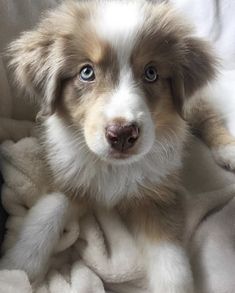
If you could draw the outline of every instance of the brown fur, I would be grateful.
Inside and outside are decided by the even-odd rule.
[[[226,169],[234,172],[234,166],[233,161],[234,161],[232,156],[228,157],[226,155],[226,147],[235,147],[235,138],[230,133],[225,124],[225,122],[219,113],[214,109],[213,105],[211,105],[204,99],[199,98],[196,103],[190,104],[185,107],[184,111],[184,115],[185,119],[189,122],[193,131],[211,150],[215,160],[217,164]],[[217,150],[224,150],[225,156],[221,153],[217,153]]]
[[[231,136],[226,128],[223,120],[217,112],[204,100],[199,100],[197,104],[193,105],[191,109],[185,112],[185,117],[192,127],[194,132],[200,136],[207,145],[211,148],[215,148],[221,145],[225,146],[234,143],[235,141],[234,137]]]
[[[181,191],[179,188],[179,180],[177,175],[172,175],[167,178],[164,185],[154,186],[141,186],[140,188],[143,195],[142,198],[121,203],[118,207],[118,209],[124,220],[135,234],[145,234],[147,238],[154,242],[163,240],[176,241],[182,241],[183,236],[184,218],[184,208]]]

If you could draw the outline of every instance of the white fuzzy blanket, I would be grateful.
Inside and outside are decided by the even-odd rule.
[[[87,216],[81,220],[73,219],[67,224],[65,231],[60,240],[54,248],[54,253],[51,257],[50,268],[44,280],[37,284],[29,284],[27,277],[23,272],[15,271],[0,271],[0,292],[15,292],[16,288],[22,287],[21,293],[27,292],[48,293],[60,292],[67,293],[85,293],[89,292],[94,293],[108,292],[113,289],[117,292],[148,292],[144,271],[141,264],[139,253],[131,236],[115,212],[111,214],[98,212],[94,215]],[[3,204],[10,216],[7,222],[7,234],[3,246],[3,251],[8,256],[8,251],[18,240],[18,232],[35,213],[34,206],[36,202],[41,201],[42,208],[47,200],[48,182],[45,173],[39,145],[35,138],[25,138],[16,143],[8,141],[2,144],[1,148],[2,158],[2,171],[5,182],[2,191],[2,198]],[[85,240],[87,244],[83,245]]]
[[[111,214],[97,212],[95,216],[91,215],[81,220],[74,219],[67,223],[66,229],[59,242],[54,248],[54,253],[51,257],[50,268],[45,278],[36,285],[30,283],[24,271],[0,271],[0,293],[15,293],[17,288],[18,292],[24,293],[29,292],[44,293],[97,293],[104,292],[129,293],[148,292],[148,283],[139,253],[131,236],[114,210]],[[186,234],[187,243],[191,257],[198,293],[235,293],[235,249],[234,245],[235,241],[235,184],[224,189],[191,197],[188,202],[188,222]],[[40,148],[36,138],[24,138],[18,142],[6,141],[1,146],[2,162],[2,171],[5,182],[2,192],[3,204],[10,215],[7,224],[7,233],[3,247],[3,251],[6,256],[9,250],[18,240],[17,236],[19,231],[33,212],[35,203],[41,201],[42,205],[46,203],[48,187]]]

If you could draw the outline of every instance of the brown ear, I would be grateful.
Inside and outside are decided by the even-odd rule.
[[[53,34],[47,33],[40,28],[34,31],[25,33],[17,40],[9,46],[8,53],[10,60],[9,64],[12,69],[17,83],[22,89],[27,91],[31,95],[36,96],[40,102],[43,112],[49,114],[53,113],[55,103],[59,90],[61,73],[63,65],[63,61],[61,52],[62,48],[61,44],[58,44],[59,41],[54,38]]]
[[[215,77],[216,73],[217,62],[211,49],[208,43],[198,38],[186,38],[180,63],[175,71],[171,80],[171,83],[174,101],[179,112],[181,113],[183,105],[185,100],[193,95],[196,91],[204,86]]]

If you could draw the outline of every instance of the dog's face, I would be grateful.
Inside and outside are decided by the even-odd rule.
[[[179,114],[186,98],[212,78],[214,71],[213,58],[206,44],[202,41],[191,36],[191,31],[169,7],[163,4],[151,4],[144,1],[83,1],[63,5],[57,10],[49,14],[35,31],[25,34],[11,46],[12,64],[15,68],[17,78],[20,84],[42,97],[42,112],[46,113],[47,117],[56,116],[63,120],[65,124],[74,128],[78,134],[84,138],[85,147],[100,159],[116,164],[137,161],[155,148],[160,147],[164,148],[164,144],[170,144],[172,137],[177,136],[183,140],[184,132],[184,124]]]
[[[167,64],[174,48],[166,48],[164,36],[160,36],[153,41],[152,31],[155,20],[149,6],[143,9],[139,3],[125,4],[115,1],[112,2],[105,2],[97,7],[84,8],[84,20],[80,21],[79,33],[73,32],[70,45],[66,49],[66,56],[74,55],[73,65],[77,66],[68,72],[76,72],[65,81],[57,110],[71,121],[80,130],[84,133],[85,142],[89,149],[100,158],[113,163],[125,163],[137,160],[150,151],[153,147],[155,139],[161,136],[163,129],[174,127],[182,122],[173,103],[171,88],[169,80],[171,68]]]

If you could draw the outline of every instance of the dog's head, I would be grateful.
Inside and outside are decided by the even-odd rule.
[[[179,115],[185,100],[212,78],[215,72],[213,58],[209,48],[205,42],[191,35],[191,30],[171,8],[164,4],[153,4],[143,1],[79,1],[63,5],[45,17],[35,31],[24,33],[21,38],[11,45],[10,51],[13,56],[11,64],[14,68],[19,84],[37,96],[40,101],[43,115],[49,119],[56,116],[66,124],[74,128],[84,139],[85,147],[100,158],[110,162],[126,162],[135,161],[152,150],[156,141],[161,142],[161,138],[164,134],[182,136],[183,122]]]

